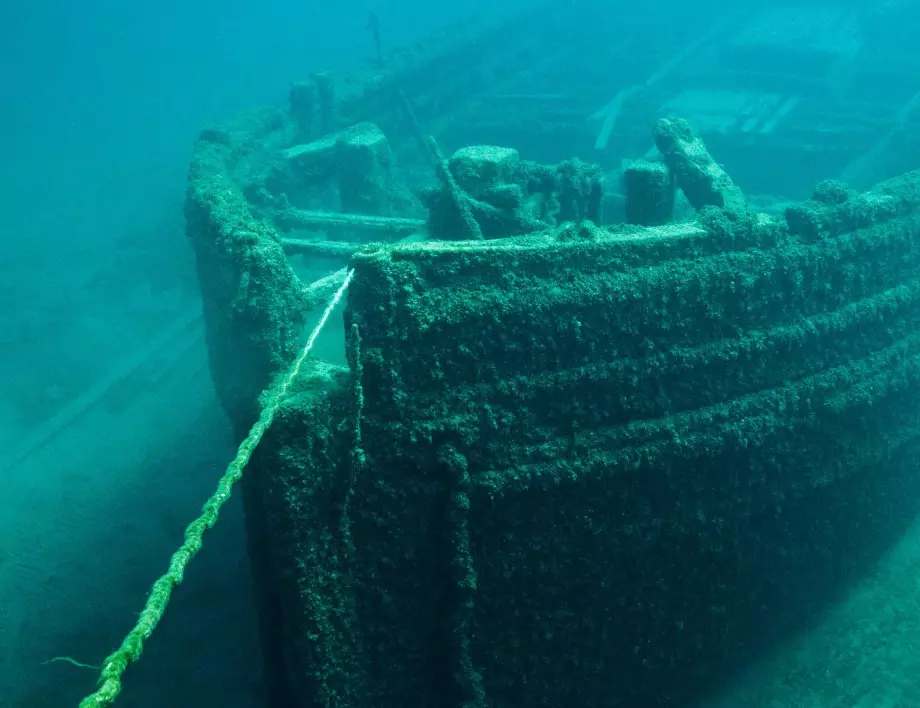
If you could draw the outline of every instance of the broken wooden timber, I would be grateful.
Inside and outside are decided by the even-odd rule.
[[[348,231],[369,231],[385,236],[401,237],[424,230],[427,222],[423,219],[350,214],[290,209],[276,215],[274,221],[280,227],[286,230],[295,229],[313,229],[337,232]]]
[[[356,252],[366,244],[361,243],[342,241],[295,239],[282,239],[281,241],[284,252],[288,255],[305,255],[317,257],[342,258],[348,259]]]

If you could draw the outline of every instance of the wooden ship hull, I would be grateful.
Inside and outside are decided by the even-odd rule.
[[[257,111],[201,135],[191,167],[187,227],[198,258],[212,377],[224,406],[242,436],[258,416],[260,396],[297,355],[322,303],[341,285],[346,265],[354,274],[337,330],[345,351],[331,343],[303,375],[256,453],[243,485],[270,700],[274,706],[685,706],[795,630],[847,585],[920,506],[909,487],[919,461],[920,173],[906,173],[858,193],[841,182],[820,182],[811,198],[771,214],[759,212],[705,146],[713,134],[655,114],[680,101],[655,96],[717,41],[706,32],[688,40],[678,62],[597,109],[565,100],[566,122],[553,89],[577,75],[596,105],[601,71],[589,72],[603,38],[579,45],[586,60],[575,67],[571,41],[589,18],[549,10],[495,26],[459,30],[373,76],[338,83],[324,73],[292,88],[290,107]],[[759,117],[770,130],[744,130],[752,114],[713,142],[743,165],[781,143],[794,152],[812,101],[842,92],[838,56],[818,89]],[[888,106],[892,118],[843,155],[815,157],[822,130],[814,127],[807,154],[863,177],[894,169],[888,158],[910,139],[909,107]],[[609,151],[633,158],[620,170],[624,195],[606,172],[569,156],[605,161]],[[539,100],[526,92],[528,80],[550,87]],[[681,221],[677,195],[695,209]],[[631,40],[609,51],[638,51]],[[632,125],[645,120],[642,143]],[[628,107],[641,94],[649,105]]]

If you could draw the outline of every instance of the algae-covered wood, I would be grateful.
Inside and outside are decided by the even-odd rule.
[[[684,706],[788,636],[864,569],[920,506],[918,496],[905,493],[918,461],[920,346],[920,173],[911,173],[859,194],[840,182],[820,182],[811,198],[770,216],[757,212],[741,189],[764,171],[763,155],[789,148],[781,178],[799,188],[827,165],[841,167],[883,131],[878,124],[852,145],[816,129],[817,94],[751,99],[717,142],[712,157],[699,135],[680,119],[651,120],[686,91],[734,91],[733,78],[713,70],[721,35],[676,13],[657,28],[687,25],[680,62],[636,38],[607,43],[601,31],[582,44],[584,16],[552,9],[417,53],[386,72],[341,84],[322,74],[294,88],[289,111],[265,111],[201,136],[193,164],[187,212],[199,263],[214,381],[236,425],[245,430],[272,380],[293,357],[315,301],[297,273],[353,267],[345,314],[346,354],[336,365],[317,363],[298,383],[255,457],[243,487],[272,706],[519,708],[525,706]],[[609,171],[574,160],[540,166],[532,158],[594,146],[597,126],[582,116],[599,86],[594,62],[632,52],[644,68],[674,66],[661,81],[617,74],[629,91],[598,160],[643,158],[626,169],[625,215],[655,228],[621,225],[604,209],[617,186]],[[907,144],[896,131],[859,174],[889,173],[891,146]],[[445,160],[434,141],[418,140],[420,124],[457,152]],[[374,136],[372,151],[355,151],[354,135]],[[756,63],[761,44],[749,42],[744,55]],[[532,46],[547,29],[540,57]]]
[[[891,494],[916,464],[920,370],[917,175],[910,175],[865,195],[830,194],[790,211],[790,221],[819,226],[796,232],[777,220],[705,210],[700,223],[652,229],[569,227],[532,236],[493,242],[400,245],[370,249],[357,256],[346,316],[351,372],[341,371],[337,383],[289,404],[285,428],[274,431],[268,514],[274,537],[281,605],[298,620],[286,638],[287,674],[300,705],[386,706],[679,705],[783,635],[804,608],[787,603],[810,586],[812,609],[830,592],[815,574],[839,571],[832,540],[880,512],[903,516],[910,502]],[[880,203],[893,207],[862,228],[851,227]]]

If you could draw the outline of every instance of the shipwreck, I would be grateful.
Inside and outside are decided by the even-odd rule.
[[[343,78],[320,72],[292,87],[288,106],[256,110],[200,134],[191,168],[186,213],[201,284],[212,377],[224,406],[242,436],[259,415],[261,396],[294,359],[322,307],[348,276],[350,285],[318,357],[308,362],[255,455],[242,483],[271,705],[357,707],[685,706],[794,630],[872,557],[863,537],[884,538],[920,507],[915,496],[896,492],[915,474],[920,448],[920,173],[906,172],[920,87],[906,66],[864,61],[880,52],[883,12],[868,18],[841,9],[836,22],[814,21],[810,44],[765,30],[778,10],[703,20],[673,12],[651,25],[590,31],[582,9],[553,6],[502,23],[470,23],[387,59],[386,67]],[[900,66],[904,95],[847,107],[877,73]],[[667,56],[649,37],[683,30]]]

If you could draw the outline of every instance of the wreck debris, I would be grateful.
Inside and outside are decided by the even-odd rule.
[[[491,146],[469,146],[457,150],[449,160],[448,166],[459,186],[474,198],[481,199],[489,191],[501,185],[507,185],[512,182],[520,164],[520,155],[516,149]]]
[[[297,128],[297,142],[314,139],[319,135],[324,135],[335,131],[335,86],[330,73],[322,71],[313,73],[307,81],[295,83],[291,88],[290,97],[291,115]]]
[[[376,125],[369,123],[361,123],[344,132],[337,140],[340,202],[343,211],[349,213],[386,216],[390,214],[391,162],[390,147],[386,137]]]
[[[337,212],[370,217],[407,216],[407,211],[417,210],[416,203],[404,186],[393,174],[391,147],[387,138],[376,124],[362,122],[311,141],[291,146],[278,151],[275,157],[260,168],[259,172],[246,187],[247,197],[283,228],[308,227],[313,216],[298,214],[302,211],[317,213],[316,205],[335,199]],[[361,224],[356,219],[355,228],[362,228]],[[344,221],[336,227],[344,228]]]
[[[655,226],[668,223],[673,219],[676,193],[676,187],[673,175],[665,163],[659,161],[643,160],[635,160],[623,172],[623,183],[626,200],[626,223],[648,226]]]
[[[296,203],[300,192],[318,185],[323,185],[336,177],[338,167],[336,147],[342,133],[333,133],[305,143],[300,143],[284,149],[278,153],[278,158],[264,169],[264,174],[256,181],[273,195],[285,194]]]
[[[327,72],[316,72],[306,81],[294,83],[291,88],[289,98],[292,119],[297,129],[295,142],[304,142],[312,140],[318,136],[334,132],[336,128],[335,103],[335,90],[332,76]]]
[[[455,203],[471,215],[483,237],[488,239],[533,233],[564,222],[585,220],[601,223],[602,173],[598,167],[573,159],[552,167],[520,159],[516,150],[494,146],[470,146],[456,151],[442,171],[443,187],[426,190],[421,197],[429,212],[429,229],[433,237],[454,240],[449,234],[467,233],[456,226]]]
[[[318,99],[315,81],[295,82],[291,87],[289,97],[289,104],[292,120],[296,128],[294,140],[297,143],[304,143],[314,139],[319,132],[317,103]]]
[[[423,201],[432,213],[429,222],[433,235],[447,240],[481,240],[484,236],[480,223],[472,212],[475,200],[462,192],[455,179],[434,137],[428,137],[429,154],[433,157],[437,177],[441,183],[441,190],[429,190],[423,197]]]
[[[733,211],[745,210],[745,197],[722,167],[713,160],[700,137],[685,120],[678,118],[665,118],[658,121],[654,130],[655,143],[675,176],[676,182],[692,205],[698,210],[710,205]]]
[[[335,238],[341,238],[345,233],[363,231],[373,234],[373,240],[385,240],[390,241],[423,230],[426,222],[422,219],[355,214],[345,214],[334,212],[322,212],[293,209],[288,209],[274,214],[273,221],[283,231],[300,230],[314,230],[325,231]]]

